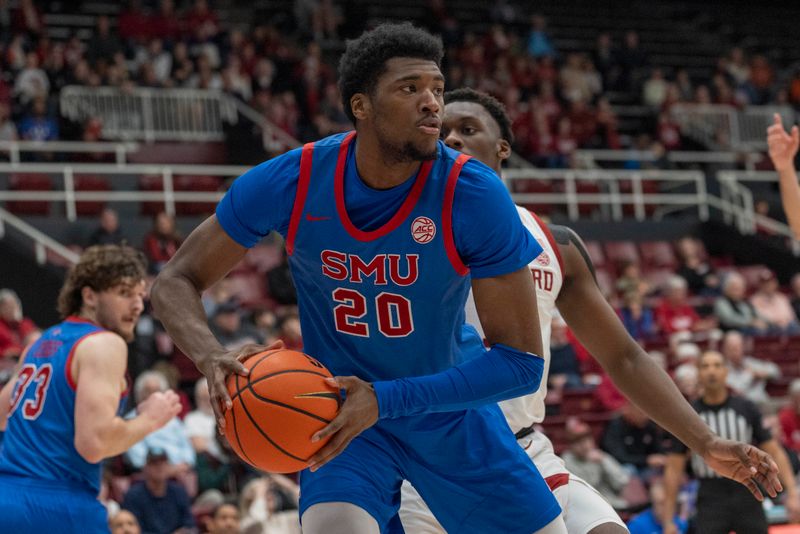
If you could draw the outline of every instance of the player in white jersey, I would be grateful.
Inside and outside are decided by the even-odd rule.
[[[536,289],[544,351],[545,364],[542,386],[533,394],[501,403],[501,407],[520,444],[529,454],[561,504],[569,534],[615,534],[629,532],[613,509],[587,482],[569,473],[547,437],[532,427],[544,419],[547,375],[550,361],[549,340],[552,318],[557,308],[578,338],[607,371],[616,385],[654,420],[703,457],[710,460],[718,473],[743,483],[759,500],[764,498],[752,480],[765,481],[768,493],[779,487],[776,464],[769,455],[747,444],[721,439],[713,433],[684,399],[670,378],[628,334],[596,285],[592,263],[580,238],[568,227],[546,225],[526,209],[518,207],[520,218],[545,251],[530,266]],[[474,156],[500,173],[502,161],[510,156],[513,137],[509,119],[502,105],[493,98],[470,89],[459,89],[445,95],[446,106],[442,134],[448,146]],[[410,534],[438,534],[444,532],[411,485],[403,485],[400,515],[405,531]],[[467,305],[468,322],[478,326],[477,315]]]

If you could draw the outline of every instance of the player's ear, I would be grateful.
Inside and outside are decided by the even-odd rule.
[[[93,310],[97,305],[97,293],[93,289],[88,286],[81,287],[81,294],[83,306]]]
[[[364,93],[356,93],[351,97],[350,102],[351,109],[354,116],[357,120],[364,120],[368,118],[371,112],[371,103],[369,97]]]
[[[505,139],[500,139],[497,143],[497,157],[502,161],[507,159],[510,157],[512,149],[510,143]]]

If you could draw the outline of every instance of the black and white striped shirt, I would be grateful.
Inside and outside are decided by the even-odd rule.
[[[693,406],[701,418],[716,434],[725,439],[729,439],[751,444],[758,446],[772,438],[769,430],[764,427],[761,414],[757,406],[749,400],[736,396],[730,395],[722,404],[714,405],[707,404],[701,399],[694,402]],[[693,454],[691,460],[692,470],[697,478],[702,479],[722,478],[706,465],[702,458],[698,454]],[[682,453],[688,449],[678,440],[673,438],[671,452]]]

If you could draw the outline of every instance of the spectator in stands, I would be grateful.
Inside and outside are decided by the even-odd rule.
[[[266,278],[268,291],[271,297],[277,301],[280,305],[297,305],[297,300],[296,291],[289,267],[287,254],[284,248],[281,263],[266,273]]]
[[[97,67],[99,59],[109,63],[116,53],[122,51],[122,44],[116,33],[111,31],[110,21],[107,15],[100,15],[97,19],[97,25],[94,33],[87,43],[87,58],[94,67]]]
[[[16,75],[14,87],[14,93],[17,97],[22,105],[27,105],[35,99],[39,97],[47,97],[49,92],[50,86],[46,73],[40,67],[40,63],[39,56],[34,52],[28,52],[25,57],[25,66],[23,70]]]
[[[144,238],[143,249],[149,261],[149,267],[151,274],[158,274],[164,266],[174,255],[182,241],[180,235],[176,229],[174,217],[169,215],[164,212],[159,212],[154,219],[153,228]]]
[[[231,280],[228,278],[223,278],[205,292],[202,297],[202,303],[207,317],[213,317],[215,314],[218,307],[224,303],[232,300],[233,296],[231,289]]]
[[[672,375],[678,388],[687,400],[687,401],[691,402],[697,399],[699,395],[698,381],[698,377],[696,364],[691,363],[687,363],[677,367]]]
[[[187,480],[192,478],[191,470],[195,463],[195,453],[184,425],[176,416],[161,429],[149,435],[144,439],[131,447],[126,453],[126,458],[135,469],[142,469],[146,463],[148,452],[154,448],[164,452],[169,462],[169,467],[166,471],[168,477],[178,477]],[[144,401],[152,394],[159,391],[165,391],[170,388],[166,377],[160,372],[151,370],[143,373],[137,378],[134,384],[134,399],[137,405]],[[135,413],[135,409],[126,416],[131,418]]]
[[[24,317],[21,302],[15,291],[8,289],[0,289],[0,358],[16,358],[20,356],[24,348],[38,338],[42,332],[30,318]]]
[[[800,457],[796,451],[788,446],[787,442],[787,438],[784,433],[779,418],[777,414],[764,415],[763,422],[764,426],[768,429],[771,434],[778,442],[786,455],[796,478],[799,472],[800,474]]]
[[[620,274],[616,283],[616,289],[619,294],[625,295],[629,293],[636,293],[642,296],[648,295],[650,288],[648,283],[642,279],[640,265],[635,261],[628,261],[621,267]]]
[[[665,531],[662,526],[663,520],[663,510],[665,499],[665,493],[662,481],[652,481],[649,492],[651,506],[633,517],[627,524],[630,534],[661,534]],[[675,514],[673,520],[678,534],[685,534],[688,529],[688,524],[686,520]]]
[[[188,30],[192,32],[192,37],[196,42],[203,43],[214,40],[220,32],[220,28],[218,18],[215,12],[210,9],[207,0],[194,0],[193,7],[186,13],[184,27]]]
[[[257,343],[259,336],[250,326],[243,323],[239,305],[234,301],[227,301],[217,306],[211,321],[211,330],[219,341],[228,351],[252,343]]]
[[[616,53],[613,48],[611,36],[608,32],[603,32],[598,35],[595,43],[595,47],[592,53],[592,60],[599,73],[600,73],[604,89],[608,89],[614,86],[618,72],[618,68],[616,65]]]
[[[779,419],[782,430],[785,445],[796,452],[800,452],[800,378],[792,380],[788,391],[789,399],[786,405],[779,411]]]
[[[33,101],[31,105],[31,113],[22,120],[20,124],[19,132],[22,139],[30,141],[54,141],[59,139],[59,128],[57,120],[48,112],[46,98],[43,96],[37,96]]]
[[[10,117],[9,107],[7,103],[0,102],[0,141],[14,141],[18,139],[18,135],[16,126]]]
[[[221,458],[223,454],[215,438],[217,430],[216,422],[210,400],[206,377],[203,377],[196,382],[194,388],[195,410],[187,414],[184,420],[187,435],[197,455],[207,452],[217,458]]]
[[[796,316],[800,319],[800,273],[793,275],[791,282],[791,287],[792,295],[791,304]]]
[[[99,215],[99,227],[90,235],[88,245],[91,246],[95,245],[118,244],[124,240],[116,211],[110,208],[104,208]]]
[[[274,312],[267,308],[257,308],[252,315],[252,322],[259,336],[259,341],[261,344],[268,345],[277,340],[278,333],[277,328],[277,318]]]
[[[550,365],[548,379],[548,387],[558,395],[563,388],[577,388],[583,385],[579,363],[575,349],[571,344],[567,333],[568,327],[562,316],[554,316],[551,323],[550,350]]]
[[[686,280],[688,287],[692,294],[711,296],[719,295],[719,278],[711,266],[701,255],[700,243],[694,238],[686,236],[680,239],[676,244],[676,248],[680,264],[677,274]]]
[[[759,290],[750,297],[750,302],[758,315],[770,324],[772,330],[777,333],[793,335],[800,333],[800,325],[788,297],[779,291],[778,281],[774,273],[766,268],[759,276]]]
[[[214,510],[206,525],[208,534],[241,534],[240,525],[240,512],[236,505],[229,503],[224,503],[217,506]]]
[[[616,85],[619,90],[629,92],[635,89],[641,76],[642,71],[648,62],[646,53],[641,49],[640,45],[639,34],[635,31],[631,30],[625,33],[623,45],[618,54],[617,61],[620,68],[620,75]]]
[[[123,508],[131,511],[136,517],[145,532],[157,534],[170,534],[185,529],[193,529],[195,525],[188,494],[182,486],[170,479],[172,471],[168,459],[168,454],[164,449],[156,448],[151,448],[147,451],[143,470],[144,480],[132,486],[126,495],[123,504]]]
[[[180,18],[174,7],[174,0],[160,0],[157,13],[151,16],[149,22],[151,35],[167,42],[168,48],[180,38],[182,31]]]
[[[45,25],[43,15],[40,9],[35,5],[33,0],[19,0],[17,8],[13,13],[13,26],[15,33],[25,34],[32,40],[33,40],[45,33]]]
[[[728,331],[723,338],[720,350],[728,363],[727,384],[738,394],[757,404],[762,404],[770,399],[766,391],[767,381],[780,378],[781,374],[780,368],[773,362],[759,359],[745,355],[745,340],[743,335],[736,331]]]
[[[167,84],[172,70],[172,65],[173,59],[171,54],[163,49],[163,41],[159,38],[153,38],[148,42],[146,47],[138,47],[134,61],[140,68],[145,68],[152,71],[153,79],[149,85],[156,85],[162,86]]]
[[[121,509],[110,518],[109,524],[110,534],[141,534],[141,527],[135,515],[128,510],[124,509]]]
[[[567,436],[569,447],[562,455],[566,468],[572,473],[584,480],[600,493],[614,508],[619,509],[625,508],[628,504],[622,495],[623,490],[630,480],[630,475],[613,456],[597,448],[591,429],[588,425],[582,422],[578,422],[568,427]]]
[[[683,332],[706,332],[715,327],[715,320],[711,318],[702,319],[687,300],[688,293],[686,279],[676,275],[669,278],[665,285],[665,294],[655,312],[656,320],[661,332],[667,335]]]
[[[535,14],[531,17],[530,26],[530,30],[527,41],[527,50],[529,54],[535,58],[549,57],[553,57],[557,55],[555,48],[549,36],[546,31],[546,20],[541,14]]]
[[[627,331],[634,339],[641,340],[646,340],[658,334],[658,327],[654,319],[653,311],[648,306],[644,305],[641,292],[637,290],[625,292],[623,298],[624,305],[619,311],[620,317]]]
[[[765,334],[770,331],[770,325],[756,311],[746,298],[746,281],[738,272],[730,272],[725,277],[722,284],[722,296],[715,301],[714,308],[714,314],[718,318],[720,326],[726,330],[736,330],[749,335]]]
[[[243,533],[249,534],[278,532],[282,534],[301,534],[299,515],[296,509],[299,498],[299,489],[298,485],[283,475],[271,474],[266,476],[253,480],[244,487],[240,495],[239,506],[241,514],[241,528]],[[290,502],[281,502],[285,500]]]
[[[665,462],[662,446],[663,437],[659,428],[636,406],[628,402],[621,408],[621,413],[609,422],[603,435],[602,448],[614,457],[619,462],[644,479],[648,479],[662,468]]]
[[[664,77],[663,69],[659,68],[653,68],[648,79],[644,82],[642,90],[642,102],[646,105],[659,110],[667,97],[668,84]]]

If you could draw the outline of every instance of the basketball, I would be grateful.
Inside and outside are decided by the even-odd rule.
[[[233,406],[225,413],[225,434],[233,449],[244,461],[261,470],[274,473],[296,472],[307,467],[309,460],[330,438],[311,443],[311,437],[330,422],[337,414],[341,401],[338,390],[323,381],[332,374],[320,363],[304,353],[283,349],[264,351],[252,356],[243,363],[250,373],[246,378],[235,373],[228,378],[227,385]]]

